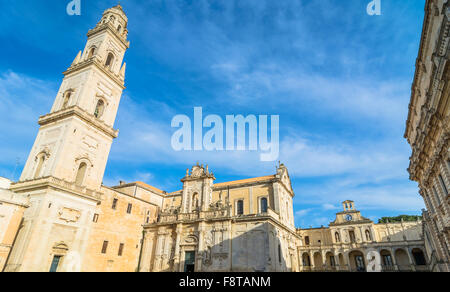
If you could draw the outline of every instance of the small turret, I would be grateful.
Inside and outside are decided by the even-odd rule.
[[[354,201],[348,200],[347,200],[342,203],[343,205],[344,211],[354,211],[356,210],[354,205]]]

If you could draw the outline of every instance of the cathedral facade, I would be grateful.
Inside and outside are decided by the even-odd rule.
[[[299,262],[296,247],[301,244],[301,238],[296,232],[294,223],[293,202],[294,193],[292,189],[287,169],[284,165],[280,165],[275,175],[219,184],[214,184],[215,176],[205,167],[198,165],[187,171],[183,181],[183,190],[167,195],[157,223],[144,225],[144,238],[142,271],[167,271],[182,272],[186,271],[219,272],[233,271],[238,272],[264,272],[297,271]]]
[[[424,247],[421,222],[378,225],[363,217],[355,210],[352,202],[345,202],[344,210],[328,228],[312,229],[295,229],[293,201],[294,193],[287,168],[281,163],[274,174],[262,177],[215,184],[215,174],[206,166],[198,164],[187,170],[181,181],[182,187],[180,191],[169,193],[142,182],[122,183],[114,187],[103,186],[102,181],[111,145],[118,134],[114,124],[125,81],[124,55],[129,46],[127,26],[128,18],[119,4],[105,11],[101,19],[89,33],[86,45],[67,70],[50,113],[39,118],[40,128],[19,181],[0,180],[0,270],[7,272],[135,272],[151,272],[168,271],[177,272],[260,271],[270,272],[287,271],[336,270],[340,271],[369,270],[369,254],[379,258],[389,251],[392,257],[385,257],[384,270],[398,270],[405,262],[411,270],[419,270],[416,266],[424,267],[422,259],[414,256]],[[404,253],[401,261],[394,258],[401,248]]]

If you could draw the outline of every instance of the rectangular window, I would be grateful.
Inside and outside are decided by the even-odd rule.
[[[448,191],[447,187],[443,178],[440,174],[439,176],[439,179],[442,185],[442,187],[445,193],[445,195],[448,195],[449,194]]]
[[[122,256],[123,254],[124,245],[122,242],[119,246],[118,256]]]
[[[262,198],[261,201],[261,213],[267,213],[268,209],[268,203],[267,198]]]
[[[279,245],[278,248],[278,253],[279,263],[282,263],[282,258],[281,245]]]
[[[104,254],[106,254],[109,241],[108,243],[108,241],[104,241],[103,244],[101,253]]]
[[[115,210],[116,210],[118,201],[118,199],[113,199],[112,209]]]
[[[434,207],[432,203],[432,199],[431,201],[430,196],[428,190],[425,194],[425,197],[428,203],[431,213],[434,214],[435,212]]]
[[[94,214],[93,221],[95,223],[97,223],[99,218],[99,214]]]
[[[434,194],[435,196],[439,207],[441,204],[441,203],[440,199],[439,194],[434,186],[433,187]]]
[[[310,245],[310,241],[309,236],[306,236],[305,239],[305,245],[308,246]]]
[[[132,205],[133,204],[129,203],[127,209],[127,214],[131,214],[132,210]]]
[[[237,215],[243,215],[244,213],[244,202],[241,200],[240,199],[237,203]]]

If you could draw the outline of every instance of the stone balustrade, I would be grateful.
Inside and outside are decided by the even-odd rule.
[[[50,176],[49,177],[45,177],[32,180],[22,181],[15,183],[11,185],[11,190],[16,191],[26,190],[29,187],[35,187],[40,185],[43,186],[49,186],[58,189],[60,189],[71,192],[94,199],[100,201],[102,197],[102,193],[94,190],[88,189],[88,188],[76,185],[74,182],[69,182],[65,180]]]

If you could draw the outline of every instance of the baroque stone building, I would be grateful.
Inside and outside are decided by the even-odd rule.
[[[306,229],[298,229],[297,233],[301,236],[303,245],[298,246],[298,253],[301,260],[300,271],[364,271],[372,269],[376,271],[428,271],[427,261],[424,254],[424,243],[421,221],[378,224],[362,216],[360,212],[355,209],[354,201],[344,201],[343,206],[343,211],[336,214],[336,219],[326,227]]]
[[[219,184],[214,184],[215,177],[208,167],[197,165],[187,171],[186,176],[182,179],[183,187],[181,191],[170,194],[165,198],[163,207],[157,223],[144,225],[144,241],[141,271],[217,271],[251,272],[258,271],[297,271],[299,262],[296,248],[300,243],[300,237],[296,232],[294,225],[293,200],[294,194],[287,169],[284,165],[280,165],[275,175]]]
[[[412,148],[409,171],[411,179],[419,183],[420,193],[424,200],[427,210],[423,211],[425,241],[427,253],[432,271],[450,271],[450,173],[450,89],[449,85],[450,73],[450,48],[449,44],[450,36],[450,4],[445,0],[426,0],[425,15],[419,53],[417,60],[405,136]]]
[[[420,222],[378,225],[364,218],[354,208],[353,202],[346,202],[345,209],[328,228],[312,229],[296,229],[294,223],[293,201],[294,193],[287,168],[281,163],[273,175],[224,183],[214,184],[215,178],[209,167],[197,164],[187,171],[182,181],[182,190],[170,194],[142,182],[122,183],[114,187],[103,186],[102,181],[111,145],[118,134],[114,124],[125,81],[124,55],[130,44],[127,38],[127,17],[119,4],[105,11],[96,26],[88,32],[86,45],[67,70],[50,112],[39,118],[40,128],[19,181],[14,183],[0,179],[0,269],[7,272],[48,272],[109,271],[122,272],[145,271],[292,271],[319,270],[351,270],[368,268],[367,255],[374,255],[367,250],[372,247],[382,257],[387,250],[392,256],[384,266],[393,266],[392,270],[400,269],[403,262],[393,257],[403,249],[402,258],[413,271],[417,265],[412,259],[423,245]]]

